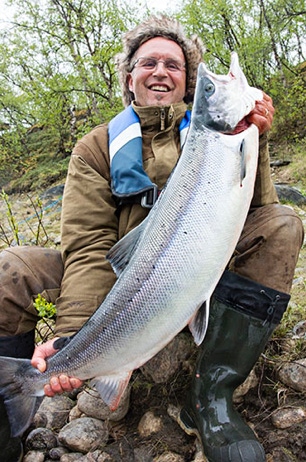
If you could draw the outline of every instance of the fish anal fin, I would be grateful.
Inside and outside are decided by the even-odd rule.
[[[118,408],[121,399],[127,387],[131,377],[132,371],[116,376],[106,376],[96,377],[90,381],[90,385],[93,385],[100,395],[102,399],[109,407],[112,412]]]
[[[189,328],[193,336],[195,343],[199,346],[202,342],[205,336],[208,324],[209,310],[209,300],[206,300],[200,307],[189,323]]]

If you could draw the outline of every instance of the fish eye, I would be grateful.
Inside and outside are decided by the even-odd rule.
[[[208,83],[205,87],[205,92],[208,93],[212,94],[213,93],[215,88],[214,89],[214,85],[212,83]]]
[[[213,82],[207,78],[205,78],[204,85],[204,91],[206,95],[207,96],[211,96],[215,91],[215,86]]]

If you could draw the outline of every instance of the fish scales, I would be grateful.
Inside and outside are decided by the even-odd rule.
[[[196,322],[199,308],[209,299],[235,248],[248,212],[253,192],[256,172],[258,148],[258,129],[253,125],[243,132],[232,136],[214,130],[233,130],[237,122],[235,113],[246,115],[251,109],[259,95],[258,91],[248,86],[234,54],[228,77],[212,75],[202,63],[199,67],[194,104],[188,136],[179,161],[158,200],[143,223],[124,238],[110,251],[109,257],[118,276],[116,283],[102,304],[67,346],[49,359],[47,371],[42,373],[30,366],[29,361],[0,358],[2,373],[0,380],[0,392],[4,396],[14,435],[21,434],[31,421],[35,397],[43,393],[43,385],[47,383],[51,376],[63,373],[83,379],[93,379],[102,398],[113,408],[117,405],[133,370],[141,366],[165,346],[189,323],[197,344],[201,342],[205,333],[208,312],[206,308],[206,320],[200,328]],[[228,102],[234,115],[227,113],[222,126],[222,109],[215,105],[218,100]],[[236,88],[233,92],[233,76],[237,75]],[[213,95],[207,94],[211,89],[212,81],[215,87]]]

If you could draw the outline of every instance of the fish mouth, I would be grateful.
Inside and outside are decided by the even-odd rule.
[[[220,84],[227,84],[232,80],[239,79],[243,82],[243,86],[248,86],[246,79],[241,69],[239,64],[239,60],[238,56],[236,52],[232,52],[231,54],[229,70],[228,73],[223,75],[214,73],[215,72],[210,71],[204,62],[201,62],[198,69],[199,73],[212,81],[212,83],[218,82]]]

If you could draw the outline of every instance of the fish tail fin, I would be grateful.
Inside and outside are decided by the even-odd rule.
[[[32,367],[29,360],[4,357],[0,357],[0,368],[1,372],[0,377],[0,394],[4,402],[11,429],[11,437],[20,436],[27,429],[31,422],[35,413],[37,404],[37,396],[30,393],[26,386],[25,375],[27,369]]]

